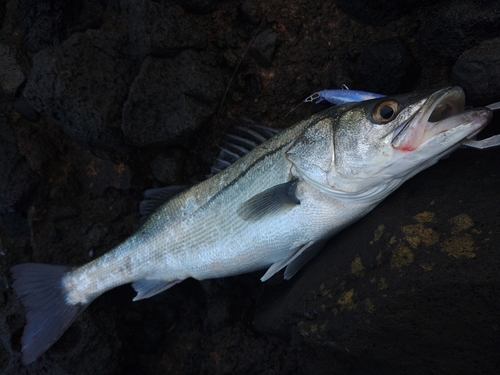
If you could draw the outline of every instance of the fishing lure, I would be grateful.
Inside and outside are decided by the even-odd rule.
[[[323,101],[328,101],[328,102],[336,105],[340,105],[357,102],[373,99],[384,97],[385,95],[374,93],[357,90],[350,90],[344,84],[343,89],[324,90],[316,92],[308,97],[304,100],[305,103],[314,102],[319,103]]]

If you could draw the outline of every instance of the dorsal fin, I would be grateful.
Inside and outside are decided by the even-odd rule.
[[[258,124],[251,120],[243,118],[241,119],[246,123],[245,126],[235,126],[230,130],[226,136],[220,152],[214,164],[211,169],[211,173],[208,177],[212,176],[224,169],[248,153],[261,144],[268,140],[281,131],[281,130],[268,127]]]
[[[251,120],[242,118],[243,122],[245,122],[245,126],[235,126],[227,133],[224,143],[220,148],[220,152],[211,168],[211,174],[205,177],[211,177],[229,166],[261,144],[280,132],[281,130],[268,127],[258,124]],[[171,198],[187,188],[189,185],[178,185],[159,188],[148,189],[144,193],[144,199],[140,204],[141,221],[143,222],[157,209]]]
[[[187,188],[187,185],[176,185],[167,187],[147,189],[144,193],[144,198],[139,207],[139,211],[141,215],[141,222],[143,222],[159,207],[164,203],[174,196]]]

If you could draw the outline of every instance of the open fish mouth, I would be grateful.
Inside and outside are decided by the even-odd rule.
[[[450,87],[435,92],[425,101],[420,110],[415,113],[416,114],[395,130],[395,135],[392,141],[392,148],[402,151],[413,151],[419,147],[424,143],[439,134],[445,133],[462,125],[467,125],[455,136],[460,137],[455,141],[458,142],[464,138],[470,138],[479,132],[489,121],[491,117],[491,111],[484,108],[477,108],[465,111],[465,95],[463,91],[460,87]]]

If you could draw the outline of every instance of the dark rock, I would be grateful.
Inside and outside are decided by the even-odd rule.
[[[352,17],[368,24],[382,25],[397,19],[404,15],[409,13],[415,6],[416,4],[421,5],[422,1],[411,0],[407,1],[391,0],[387,1],[381,0],[377,1],[363,0],[339,0],[339,7],[346,13]]]
[[[11,96],[15,95],[19,88],[26,79],[29,72],[29,65],[26,58],[17,51],[15,47],[4,43],[0,43],[0,85],[3,92]]]
[[[129,87],[133,79],[134,70],[130,61],[124,51],[127,47],[125,36],[109,32],[90,30],[75,34],[60,46],[48,48],[35,55],[33,59],[34,64],[23,95],[37,111],[49,114],[73,140],[86,147],[97,148],[111,152],[123,150],[122,140],[123,136],[120,127],[122,106],[127,96]]]
[[[176,2],[189,12],[199,14],[205,14],[210,13],[216,10],[219,6],[222,0],[175,0]]]
[[[53,1],[49,0],[24,0],[20,2],[20,10],[22,22],[24,26],[24,38],[26,47],[33,53],[40,51],[44,48],[60,44],[67,36],[66,28],[68,23],[74,18],[73,13],[76,7],[71,3],[60,0]]]
[[[418,72],[417,65],[409,47],[398,38],[381,41],[370,45],[363,50],[356,62],[355,69],[355,81],[357,85],[365,90],[378,93],[388,94],[410,91],[412,86],[418,77]]]
[[[260,21],[261,15],[258,11],[255,4],[252,0],[245,0],[241,6],[240,9],[240,14],[246,19],[253,23],[257,23]]]
[[[270,66],[272,59],[273,59],[276,48],[277,33],[271,29],[267,29],[261,33],[256,36],[249,50],[257,61],[260,64],[267,67]]]
[[[228,302],[224,300],[218,300],[214,298],[209,301],[209,305],[207,310],[207,314],[204,323],[205,329],[214,331],[218,329],[227,324],[227,322],[231,317],[229,306]]]
[[[129,35],[136,56],[139,56],[141,61],[147,56],[152,56],[161,57],[174,55],[180,49],[192,47],[197,48],[203,48],[206,43],[206,37],[196,25],[185,17],[184,12],[171,3],[167,6],[148,0],[124,0],[121,2],[123,11],[128,23]]]
[[[495,102],[500,101],[500,38],[490,40],[486,41],[479,45],[464,52],[453,67],[452,74],[453,83],[458,85],[464,88],[468,100],[471,104],[480,105],[484,105]]]
[[[107,30],[121,29],[121,21],[118,16],[119,12],[119,0],[104,1],[96,0],[78,0],[69,2],[62,0],[23,0],[10,3],[7,9],[2,31],[16,40],[18,35],[22,38],[24,47],[31,53],[36,53],[45,48],[60,44],[75,32],[84,32],[89,29],[98,29],[104,24]],[[2,5],[8,1],[2,1]]]
[[[24,210],[27,206],[27,202],[23,202],[23,199],[27,198],[36,187],[39,181],[38,175],[32,171],[26,159],[18,152],[13,132],[5,115],[0,115],[0,209],[0,214],[12,212],[16,209]]]
[[[446,2],[425,9],[422,14],[422,24],[418,34],[418,38],[428,58],[442,64],[453,64],[463,51],[475,46],[481,41],[495,37],[500,36],[500,3],[492,1],[474,2],[463,1],[454,3],[452,7]]]
[[[60,157],[61,157],[60,151],[67,139],[59,127],[45,118],[41,119],[36,123],[31,122],[35,118],[27,119],[19,116],[21,115],[26,117],[26,115],[38,117],[38,114],[22,96],[14,100],[10,116],[17,119],[15,125],[12,129],[15,135],[18,150],[27,160],[32,170],[41,176],[46,175],[46,171],[44,167],[51,164],[56,160],[61,163]],[[52,130],[55,134],[55,140],[48,135]]]
[[[371,368],[377,368],[376,373],[394,374],[403,373],[471,373],[479,371],[493,374],[498,364],[496,348],[500,345],[500,338],[495,330],[491,330],[500,307],[500,290],[497,270],[500,265],[500,254],[493,243],[498,239],[498,214],[490,221],[480,207],[497,207],[500,203],[497,188],[500,177],[488,173],[488,163],[500,163],[499,153],[478,155],[471,150],[464,150],[413,178],[379,205],[373,212],[332,239],[321,253],[297,275],[289,291],[276,301],[268,300],[269,306],[255,315],[255,326],[264,334],[273,334],[293,342],[302,342],[332,366],[339,362],[351,364],[351,371],[345,373],[372,373]],[[477,176],[481,176],[481,196],[471,200],[469,195],[477,188]]]
[[[224,57],[228,65],[232,67],[236,66],[238,62],[238,59],[234,53],[231,49],[229,49],[224,52]]]
[[[137,375],[146,374],[148,373],[147,369],[139,365],[133,365],[131,366],[126,368],[121,372],[117,375]]]
[[[82,183],[90,193],[100,197],[107,189],[112,188],[126,190],[130,188],[131,175],[129,166],[121,162],[115,162],[97,157],[87,150],[75,150],[77,154],[76,158],[79,160],[80,165],[83,169],[83,172],[80,177]]]
[[[2,2],[0,5],[0,29],[1,29],[3,25],[3,21],[5,16],[6,10],[6,2]]]
[[[8,373],[8,365],[10,361],[10,354],[7,348],[0,342],[0,371],[2,371],[4,373]]]
[[[243,83],[246,90],[251,96],[255,96],[261,91],[262,87],[260,78],[258,74],[254,73],[252,74],[248,74],[243,77]]]
[[[21,97],[15,99],[13,103],[13,109],[27,119],[33,122],[38,122],[39,120],[39,115],[37,111],[33,108],[25,98],[21,96]]]
[[[161,343],[165,338],[165,332],[163,332],[163,326],[157,322],[153,319],[149,318],[140,325],[140,329],[139,327],[135,329],[130,338],[133,346],[140,353],[151,355],[158,351],[159,347]]]
[[[223,94],[224,86],[220,72],[214,66],[213,60],[207,55],[203,55],[191,50],[187,50],[174,57],[161,59],[149,57],[145,59],[139,74],[132,85],[129,97],[124,107],[123,114],[123,131],[131,144],[138,146],[144,146],[157,143],[178,144],[184,141],[215,112],[217,102]]]
[[[348,60],[347,58],[343,59],[337,59],[332,62],[332,68],[330,74],[330,85],[329,87],[333,88],[352,87],[353,81],[349,73]]]
[[[166,185],[170,185],[178,183],[179,179],[180,169],[179,164],[176,158],[169,157],[163,154],[159,154],[151,163],[151,168],[154,175],[156,179]]]
[[[6,213],[2,215],[2,221],[4,225],[6,230],[9,231],[12,236],[17,235],[30,235],[30,229],[27,221],[25,217],[18,213]]]

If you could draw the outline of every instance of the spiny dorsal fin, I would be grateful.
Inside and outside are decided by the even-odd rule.
[[[269,215],[273,215],[279,213],[285,213],[287,212],[300,203],[300,201],[295,194],[298,181],[293,179],[292,181],[274,186],[254,196],[242,204],[238,209],[238,213],[245,221],[257,221]]]
[[[268,127],[256,123],[251,120],[242,118],[242,120],[246,122],[246,126],[235,126],[229,131],[214,164],[211,169],[211,173],[210,177],[214,175],[244,156],[258,146],[271,138],[280,132],[281,130]]]
[[[246,125],[233,127],[228,134],[219,154],[211,168],[211,174],[206,177],[211,177],[229,166],[261,144],[280,132],[280,129],[275,129],[260,125],[248,119],[242,118]],[[180,185],[176,186],[171,186],[160,188],[147,189],[144,194],[144,199],[140,205],[141,222],[144,222],[153,212],[170,199],[177,194],[186,189],[189,185]]]

